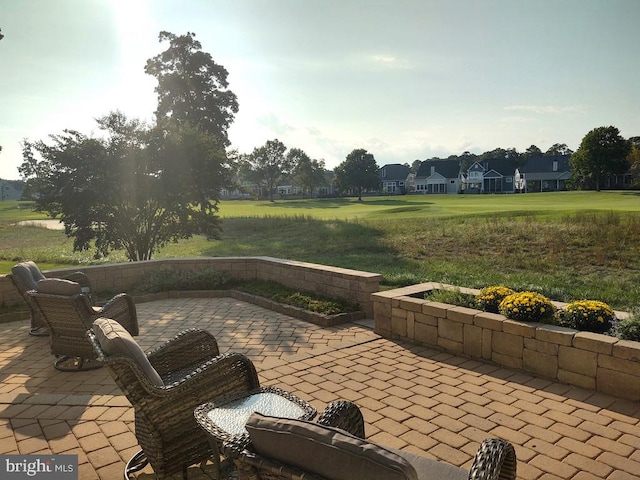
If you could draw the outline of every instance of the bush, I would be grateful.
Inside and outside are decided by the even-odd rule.
[[[499,285],[500,286],[489,286],[484,288],[476,295],[475,302],[477,308],[486,312],[499,313],[499,306],[504,298],[515,293],[515,291],[507,287]]]
[[[459,288],[451,290],[447,289],[437,290],[431,290],[424,295],[425,299],[432,301],[450,304],[463,307],[474,308],[476,307],[474,295],[463,293]]]
[[[226,288],[230,281],[229,275],[225,272],[221,272],[211,269],[185,270],[181,270],[166,266],[153,271],[135,287],[135,292],[148,293],[155,293],[167,291],[192,290],[217,290]]]
[[[616,330],[616,336],[621,339],[625,340],[640,341],[640,312],[636,311],[630,318],[622,320],[619,323]]]
[[[558,312],[559,321],[561,325],[583,331],[602,333],[609,331],[615,316],[614,311],[604,302],[592,300],[578,300],[570,303],[563,309]]]
[[[509,295],[503,299],[499,306],[499,312],[506,317],[515,320],[531,322],[553,323],[555,311],[555,307],[547,297],[536,292],[520,292]]]
[[[359,310],[359,305],[333,299],[317,294],[309,292],[302,292],[285,286],[276,282],[270,281],[252,280],[237,283],[233,288],[249,293],[271,299],[277,302],[295,306],[326,315],[332,315],[349,312],[354,312]]]

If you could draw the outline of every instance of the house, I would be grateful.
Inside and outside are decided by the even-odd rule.
[[[515,191],[514,182],[515,170],[517,166],[513,159],[499,158],[501,159],[492,159],[474,162],[462,176],[462,188],[463,193],[512,193]]]
[[[458,160],[428,160],[421,163],[413,181],[413,189],[416,193],[431,194],[441,194],[458,193],[460,188],[460,164]]]
[[[572,174],[569,159],[571,155],[537,155],[528,159],[526,163],[515,171],[514,179],[517,192],[545,192],[566,190],[566,182],[570,179]]]
[[[407,193],[406,182],[410,172],[410,168],[408,165],[396,164],[389,164],[379,168],[379,173],[382,185],[382,190],[384,193],[395,194],[402,194]]]
[[[14,181],[0,180],[0,195],[2,201],[13,201],[20,200],[22,196],[22,189],[23,183],[20,181]]]

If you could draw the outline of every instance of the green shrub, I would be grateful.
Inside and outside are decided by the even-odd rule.
[[[425,293],[424,298],[427,300],[465,307],[472,308],[476,308],[475,296],[461,292],[459,288],[455,289],[450,289],[432,290]]]
[[[176,269],[170,266],[165,266],[151,272],[146,278],[136,285],[134,291],[141,293],[154,293],[166,291],[209,290],[216,290],[228,288],[231,279],[228,273],[218,271],[208,268],[193,270],[184,270]]]
[[[238,290],[267,298],[277,302],[295,306],[326,315],[333,315],[343,313],[358,311],[359,305],[340,301],[311,292],[301,292],[272,281],[266,281],[255,280],[235,283],[234,287]]]
[[[555,307],[547,297],[536,292],[520,292],[509,295],[503,299],[499,306],[499,312],[506,317],[515,320],[531,322],[553,323],[555,311]]]
[[[603,333],[609,331],[615,316],[614,311],[604,302],[592,300],[580,300],[569,303],[564,309],[558,311],[559,324],[582,331],[587,331],[599,333]]]
[[[632,316],[627,319],[621,320],[617,326],[616,331],[616,336],[621,339],[625,340],[640,341],[640,312],[636,311]]]
[[[487,312],[498,313],[500,304],[504,298],[517,292],[507,287],[500,285],[496,286],[489,286],[484,288],[476,295],[475,302],[475,307]]]

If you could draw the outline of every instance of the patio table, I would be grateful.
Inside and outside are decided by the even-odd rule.
[[[210,436],[214,462],[220,471],[220,454],[232,460],[238,455],[234,452],[240,452],[250,445],[250,438],[244,426],[252,413],[257,412],[264,415],[305,420],[312,420],[316,415],[317,411],[312,405],[289,392],[275,387],[262,387],[252,391],[226,397],[215,402],[208,402],[196,408],[194,414],[197,422]]]

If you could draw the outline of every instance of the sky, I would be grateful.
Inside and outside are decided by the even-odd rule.
[[[556,143],[565,143],[574,151],[590,129],[613,124],[625,138],[640,135],[640,55],[640,0],[188,0],[1,0],[0,9],[0,89],[0,179],[20,179],[18,167],[22,162],[21,141],[45,140],[67,128],[98,136],[95,119],[119,109],[130,117],[153,122],[156,105],[155,79],[144,73],[145,62],[168,47],[157,39],[163,29],[178,35],[193,32],[205,51],[228,70],[229,89],[238,96],[239,110],[229,131],[231,147],[245,154],[277,137],[289,148],[300,148],[332,170],[354,149],[363,148],[373,154],[379,166],[469,152],[478,154],[497,148],[515,148],[521,152],[534,144],[544,151]]]

